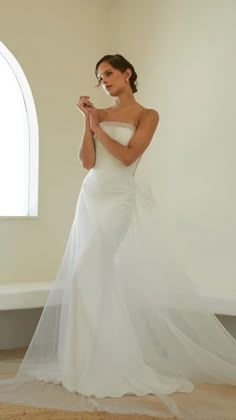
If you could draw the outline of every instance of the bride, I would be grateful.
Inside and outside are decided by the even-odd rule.
[[[137,103],[133,95],[137,90],[137,75],[132,65],[121,56],[117,54],[114,57],[108,56],[103,57],[96,65],[96,75],[99,82],[110,96],[115,97],[115,105],[107,109],[103,109],[97,110],[89,100],[89,97],[85,96],[80,97],[78,107],[85,116],[85,134],[81,146],[79,155],[84,167],[90,169],[96,165],[96,152],[93,137],[94,133],[98,139],[108,152],[125,166],[130,166],[141,156],[150,143],[159,121],[159,116],[156,110],[147,109]],[[110,137],[101,127],[100,122],[124,123],[135,128],[132,138],[128,144],[124,145]]]
[[[75,215],[65,252],[51,291],[34,335],[16,377],[0,382],[0,400],[36,406],[79,411],[103,410],[116,413],[136,413],[188,420],[232,420],[236,418],[236,342],[214,315],[209,313],[199,293],[175,258],[162,230],[151,189],[137,174],[138,163],[151,142],[159,121],[158,111],[144,107],[135,100],[134,94],[137,90],[137,76],[132,64],[119,54],[103,56],[97,64],[95,72],[98,82],[109,96],[115,98],[114,105],[106,109],[96,109],[88,96],[81,96],[77,106],[84,117],[84,132],[79,152],[80,161],[89,171],[83,182],[75,211]]]

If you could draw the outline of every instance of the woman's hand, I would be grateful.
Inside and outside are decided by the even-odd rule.
[[[88,109],[90,120],[90,127],[93,132],[94,134],[99,127],[100,129],[99,122],[99,115],[97,109],[93,107],[89,107]]]
[[[88,96],[80,96],[78,104],[76,106],[80,111],[83,115],[88,117],[89,116],[89,112],[88,111],[92,108],[94,108],[94,106],[89,100],[90,97]]]

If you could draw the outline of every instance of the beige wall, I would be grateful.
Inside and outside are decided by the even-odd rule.
[[[90,95],[101,107],[105,96],[97,92],[94,71],[95,63],[104,53],[106,42],[104,27],[106,19],[104,12],[106,3],[102,1],[67,0],[0,0],[0,39],[15,56],[22,67],[31,86],[37,110],[40,136],[39,153],[39,217],[35,219],[0,219],[0,282],[10,281],[53,280],[62,257],[73,219],[78,194],[86,172],[77,160],[77,152],[83,127],[83,117],[75,107],[79,96],[85,94]]]
[[[236,87],[235,83],[236,65],[235,43],[236,35],[236,2],[232,0],[148,0],[144,1],[130,0],[120,0],[111,7],[109,20],[110,30],[112,34],[114,51],[121,51],[135,66],[139,75],[139,91],[137,98],[148,107],[157,109],[161,117],[157,133],[151,147],[143,159],[140,171],[152,179],[162,215],[162,223],[175,250],[193,280],[206,292],[236,294],[236,267],[235,263],[236,235],[235,223],[236,205],[235,183],[236,179],[235,106]]]
[[[139,75],[139,91],[136,98],[146,106],[156,108],[160,115],[160,123],[150,150],[145,154],[139,170],[154,181],[163,226],[173,246],[193,280],[206,290],[236,294],[234,253],[236,248],[235,217],[236,206],[235,193],[235,83],[236,66],[235,59],[235,30],[236,2],[232,0],[121,0],[117,1],[83,0],[68,1],[58,0],[17,0],[0,0],[0,23],[1,39],[21,63],[30,83],[35,99],[39,119],[40,137],[39,220],[0,220],[1,238],[1,257],[0,261],[1,277],[7,280],[48,280],[53,278],[63,253],[73,218],[76,201],[85,172],[78,163],[76,155],[82,129],[82,117],[74,107],[79,94],[89,94],[100,107],[107,99],[95,90],[94,65],[103,54],[118,52],[126,56],[134,65]]]

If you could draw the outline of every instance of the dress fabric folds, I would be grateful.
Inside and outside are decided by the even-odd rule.
[[[63,258],[35,333],[15,378],[0,380],[0,400],[34,406],[80,411],[104,410],[115,413],[136,413],[165,418],[174,417],[185,420],[236,420],[236,341],[213,314],[209,313],[201,296],[178,262],[167,241],[154,211],[156,204],[149,185],[135,175],[140,158],[130,166],[125,166],[108,152],[95,135],[96,163],[84,179],[76,207],[74,219]],[[116,122],[101,122],[101,127],[113,138],[124,145],[128,144],[135,130],[131,124]]]

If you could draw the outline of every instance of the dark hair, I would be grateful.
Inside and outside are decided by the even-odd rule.
[[[132,72],[130,79],[129,77],[129,82],[133,93],[137,92],[137,75],[132,64],[125,59],[122,55],[118,54],[113,54],[115,55],[106,55],[101,58],[96,65],[95,70],[95,74],[98,80],[98,76],[97,73],[99,65],[103,62],[108,62],[112,67],[117,69],[121,71],[123,73],[129,68]],[[99,82],[97,86],[99,87],[101,83],[100,79]]]

